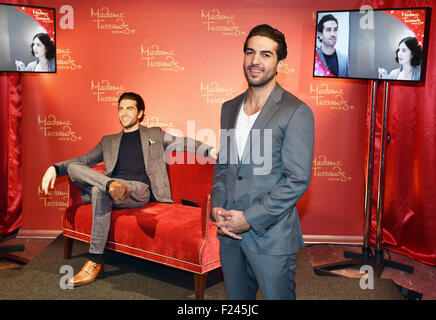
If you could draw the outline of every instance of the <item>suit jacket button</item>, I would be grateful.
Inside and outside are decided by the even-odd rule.
[[[244,178],[242,176],[238,176],[238,180],[242,180]]]

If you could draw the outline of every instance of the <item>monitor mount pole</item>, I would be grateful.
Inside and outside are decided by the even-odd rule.
[[[413,267],[391,261],[384,261],[384,250],[382,246],[382,238],[383,232],[382,223],[384,199],[385,177],[385,161],[387,141],[388,98],[389,96],[389,82],[384,80],[384,93],[383,124],[381,138],[381,144],[382,148],[380,154],[378,189],[377,218],[376,235],[375,254],[372,254],[370,243],[370,235],[372,216],[372,199],[374,155],[376,105],[377,103],[377,91],[379,84],[379,80],[371,80],[371,91],[370,95],[371,103],[371,118],[368,142],[366,169],[365,196],[364,207],[364,235],[362,247],[362,254],[357,254],[353,252],[344,251],[344,257],[352,258],[341,262],[332,263],[315,267],[314,270],[317,275],[337,275],[331,272],[331,271],[354,266],[358,266],[369,265],[373,268],[375,277],[380,278],[383,271],[384,267],[389,267],[404,271],[409,273],[413,273]]]

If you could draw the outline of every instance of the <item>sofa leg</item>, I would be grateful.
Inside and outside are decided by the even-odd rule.
[[[73,239],[68,237],[64,235],[63,235],[64,253],[64,259],[70,259],[71,257],[73,241]]]
[[[206,285],[207,273],[203,274],[194,274],[195,294],[195,300],[204,300],[204,295],[206,287]]]

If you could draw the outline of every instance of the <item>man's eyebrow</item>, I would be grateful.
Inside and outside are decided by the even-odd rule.
[[[260,52],[265,54],[266,53],[273,54],[273,52],[269,50],[264,50]]]
[[[266,53],[273,54],[273,52],[269,50],[261,50],[260,52],[264,54]],[[246,48],[245,52],[246,51],[251,51],[255,52],[255,50],[251,48]]]

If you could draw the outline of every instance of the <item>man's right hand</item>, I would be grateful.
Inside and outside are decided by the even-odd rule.
[[[49,188],[53,190],[56,179],[56,170],[54,166],[50,166],[46,171],[42,179],[42,183],[41,184],[42,190],[46,196],[48,194]]]
[[[217,223],[222,224],[220,223],[225,223],[225,219],[223,215],[226,210],[223,208],[218,207],[214,207],[211,211],[212,217],[213,217],[215,221],[214,225]],[[237,240],[242,240],[242,237],[241,237],[234,233],[228,230],[224,227],[218,227],[217,232],[219,235],[223,236],[227,236]]]

